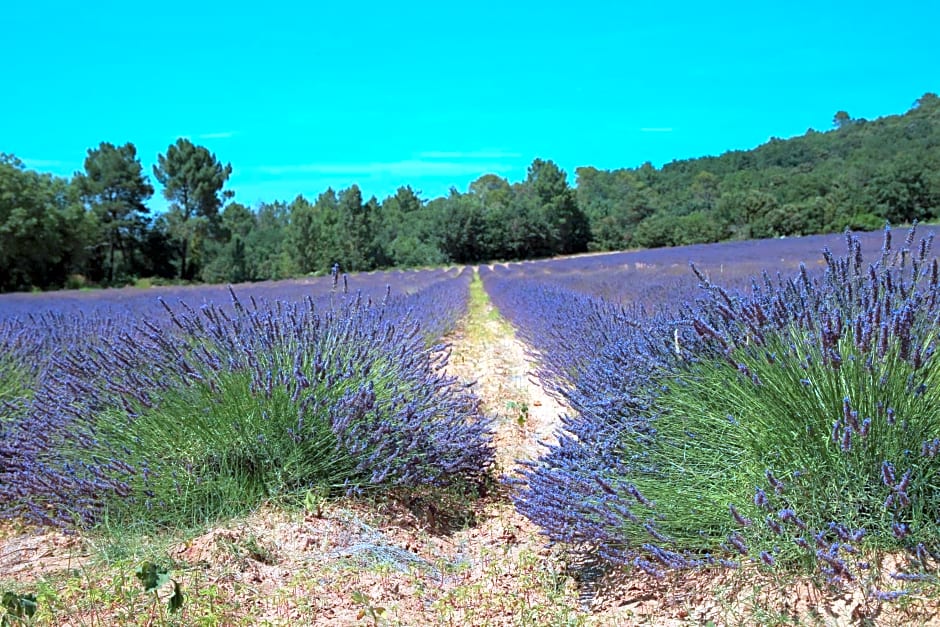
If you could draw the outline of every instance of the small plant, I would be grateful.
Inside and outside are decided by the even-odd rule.
[[[515,414],[516,423],[521,427],[525,425],[529,417],[529,408],[527,403],[523,401],[507,401],[507,409]]]
[[[275,551],[260,540],[253,534],[249,534],[243,542],[243,546],[249,558],[266,565],[272,565],[278,563],[278,557]]]
[[[144,589],[145,593],[153,593],[154,599],[151,611],[151,616],[155,615],[160,604],[159,589],[168,583],[172,583],[172,593],[167,602],[167,607],[170,612],[177,612],[183,607],[184,597],[179,582],[169,577],[169,572],[166,568],[161,567],[150,561],[145,561],[140,565],[135,574]]]
[[[351,597],[356,604],[360,605],[360,609],[357,613],[357,620],[361,620],[367,617],[371,620],[374,626],[380,625],[383,620],[387,612],[386,608],[373,605],[371,597],[362,592],[357,590],[352,592]]]
[[[2,600],[2,604],[4,612],[0,621],[0,627],[10,627],[21,624],[25,625],[30,623],[37,609],[37,599],[35,595],[30,593],[20,594],[8,591],[3,594]]]
[[[317,518],[323,518],[323,509],[329,495],[329,490],[328,486],[319,485],[307,490],[304,495],[303,504],[305,511],[313,515]]]

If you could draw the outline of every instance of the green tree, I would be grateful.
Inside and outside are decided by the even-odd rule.
[[[550,254],[570,254],[586,251],[590,235],[588,220],[577,204],[574,192],[568,185],[566,174],[552,161],[544,161],[538,158],[533,161],[528,170],[526,185],[537,203],[537,210],[541,212],[548,229],[547,242]]]
[[[653,248],[677,245],[677,221],[674,217],[661,214],[655,214],[643,220],[637,225],[633,235],[633,242],[640,247]]]
[[[107,280],[110,285],[120,273],[116,256],[117,251],[121,253],[121,269],[125,271],[129,268],[133,251],[137,244],[136,237],[148,211],[146,201],[153,195],[154,189],[142,172],[142,167],[134,146],[131,142],[119,147],[103,141],[98,148],[89,149],[84,163],[85,173],[76,173],[74,181],[78,188],[83,200],[97,219],[104,245],[107,249]]]
[[[256,213],[256,225],[248,236],[248,254],[255,278],[261,280],[275,280],[290,277],[289,257],[284,244],[288,229],[289,221],[288,204],[281,202],[261,203]]]
[[[722,196],[717,206],[717,216],[734,239],[749,239],[753,237],[769,237],[773,234],[769,229],[765,221],[767,215],[771,213],[778,205],[776,198],[771,194],[757,190],[750,190],[727,193]]]
[[[590,167],[577,168],[577,202],[589,220],[591,236],[590,247],[594,250],[619,250],[634,244],[634,231],[640,222],[654,213],[658,204],[655,193],[634,171],[623,169],[611,171],[603,171]]]
[[[695,209],[707,212],[713,211],[717,205],[718,200],[720,196],[719,185],[720,180],[716,175],[706,170],[702,170],[695,175],[692,186],[692,191],[695,203]]]
[[[846,127],[852,124],[853,121],[850,115],[844,110],[840,110],[834,115],[833,122],[833,126],[838,129]]]
[[[344,271],[353,272],[373,269],[375,265],[373,218],[372,211],[376,205],[375,201],[367,203],[363,202],[361,191],[357,184],[340,192],[337,199],[338,223],[337,239],[341,246],[342,252],[339,262]]]
[[[0,291],[31,289],[35,287],[44,289],[64,285],[67,275],[82,270],[91,224],[81,205],[74,186],[64,179],[26,169],[21,161],[14,156],[0,153]]]
[[[225,201],[233,196],[232,192],[222,190],[233,170],[230,164],[222,165],[213,153],[204,147],[194,145],[186,138],[179,138],[176,143],[169,146],[166,155],[158,155],[158,162],[153,169],[156,178],[164,188],[164,197],[171,202],[169,219],[170,231],[180,244],[179,277],[189,279],[194,275],[189,258],[196,237],[205,237],[210,229],[215,226],[219,211]]]
[[[511,206],[513,202],[514,190],[507,180],[494,174],[485,174],[470,184],[467,196],[480,207],[482,223],[479,241],[481,259],[506,259],[512,257],[510,239]]]
[[[479,200],[470,194],[461,194],[452,188],[449,196],[431,201],[429,208],[437,221],[436,228],[442,251],[450,261],[463,264],[480,262],[485,259],[483,239],[486,226],[483,209]]]
[[[292,274],[303,274],[328,271],[333,264],[338,262],[338,247],[335,236],[338,219],[338,200],[334,190],[330,188],[318,196],[314,205],[300,195],[289,205],[289,224],[286,240],[286,245],[291,261],[290,266]]]
[[[212,283],[238,283],[256,279],[249,257],[247,243],[256,225],[255,214],[246,206],[237,202],[232,202],[226,206],[222,212],[217,236],[210,245],[211,249],[211,260],[202,268],[201,276],[204,281]]]
[[[873,180],[874,193],[877,200],[881,216],[894,224],[909,224],[915,221],[931,220],[940,214],[940,175],[929,159],[917,159],[905,154],[887,164]]]
[[[380,205],[379,216],[375,221],[374,236],[373,240],[377,266],[381,267],[396,266],[414,266],[429,265],[445,259],[436,242],[433,222],[425,205],[410,186],[403,186],[398,188],[395,194],[384,199]]]

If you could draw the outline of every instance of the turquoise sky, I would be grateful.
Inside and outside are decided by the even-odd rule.
[[[573,179],[576,166],[633,167],[753,147],[770,139],[829,129],[837,109],[866,119],[907,111],[924,92],[940,92],[940,3],[920,1],[868,2],[563,2],[306,2],[39,2],[8,2],[0,19],[3,80],[0,92],[0,151],[17,155],[31,168],[67,176],[81,169],[87,149],[104,141],[135,144],[148,174],[157,156],[181,135],[209,148],[235,169],[229,185],[241,202],[284,200],[358,183],[365,194],[383,197],[407,183],[429,200],[491,171],[517,182],[535,156],[556,161]]]

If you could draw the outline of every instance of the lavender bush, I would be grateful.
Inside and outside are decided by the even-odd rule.
[[[814,279],[804,267],[795,279],[757,279],[749,292],[730,292],[714,285],[700,272],[705,296],[678,316],[621,324],[621,336],[599,347],[597,357],[573,377],[566,395],[577,413],[567,419],[559,443],[528,467],[515,498],[518,507],[554,540],[587,545],[614,562],[631,563],[658,575],[664,569],[752,560],[768,565],[801,562],[815,565],[833,581],[855,580],[866,571],[861,554],[871,549],[910,551],[917,568],[935,568],[940,497],[937,492],[940,444],[938,365],[934,358],[940,302],[937,259],[930,259],[930,237],[913,249],[913,232],[901,250],[892,250],[889,230],[880,256],[866,264],[858,238],[848,237],[848,254],[840,259],[825,251],[823,277]],[[604,385],[614,392],[603,401]]]
[[[440,331],[452,323],[466,306],[466,276],[450,276],[413,296],[373,303],[356,296],[334,303],[333,309],[319,307],[312,301],[257,300],[244,304],[233,294],[229,306],[208,304],[198,309],[166,305],[166,320],[145,319],[134,328],[54,358],[26,416],[14,424],[3,446],[12,463],[1,473],[0,498],[6,514],[29,518],[43,523],[91,525],[102,520],[148,520],[167,523],[199,521],[297,490],[354,491],[382,486],[438,486],[482,476],[492,459],[488,421],[480,414],[478,401],[459,383],[441,373],[447,354],[431,344],[414,316],[427,316]]]

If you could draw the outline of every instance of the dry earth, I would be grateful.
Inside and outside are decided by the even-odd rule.
[[[196,537],[154,541],[158,557],[169,561],[187,599],[180,614],[169,616],[141,593],[133,576],[140,554],[119,555],[102,540],[26,530],[9,525],[0,529],[0,591],[40,591],[40,624],[70,625],[167,624],[192,625],[649,625],[754,624],[886,625],[936,624],[936,602],[915,598],[898,607],[872,605],[859,590],[836,593],[820,590],[812,582],[784,580],[752,571],[677,573],[660,580],[636,573],[607,572],[593,563],[548,547],[533,525],[515,511],[504,489],[495,485],[482,499],[464,501],[455,495],[448,503],[422,493],[376,501],[344,501],[319,504],[302,512],[264,506],[247,518],[225,524]],[[452,336],[451,373],[472,385],[495,421],[498,468],[512,474],[518,459],[533,459],[552,438],[564,409],[531,380],[525,348],[487,302],[477,302],[466,320]]]

